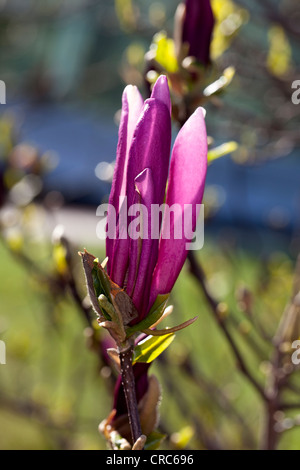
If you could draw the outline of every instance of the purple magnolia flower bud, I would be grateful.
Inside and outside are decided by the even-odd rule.
[[[106,239],[106,250],[108,258],[107,270],[110,277],[117,285],[124,289],[131,298],[138,312],[138,317],[135,322],[139,321],[146,316],[158,294],[169,294],[179,274],[187,255],[187,242],[191,241],[184,234],[178,239],[174,233],[174,216],[169,226],[165,218],[161,220],[158,232],[165,235],[169,230],[170,236],[153,237],[151,232],[151,208],[155,205],[162,206],[166,195],[166,203],[170,206],[176,203],[182,216],[185,205],[201,204],[204,189],[207,165],[207,137],[204,116],[201,109],[197,109],[178,133],[169,163],[171,140],[171,104],[168,83],[165,76],[161,76],[156,82],[150,98],[144,102],[136,87],[128,86],[124,90],[116,163],[109,203],[108,216],[108,225],[116,219],[116,236]],[[142,204],[146,209],[145,224],[148,228],[147,236],[137,238],[126,236],[128,225],[124,223],[120,201],[126,197],[128,208],[135,204]],[[192,231],[196,226],[196,212],[192,221]],[[167,178],[168,184],[166,193]]]
[[[181,40],[181,44],[188,43],[188,55],[194,57],[204,65],[208,65],[210,61],[210,50],[211,38],[214,25],[214,18],[211,6],[210,0],[186,0],[184,7],[181,3],[178,10],[180,17],[179,21],[177,24],[182,35]]]

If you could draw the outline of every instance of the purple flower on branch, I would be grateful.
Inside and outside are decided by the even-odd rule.
[[[151,206],[165,203],[169,208],[176,204],[183,215],[186,204],[195,207],[202,202],[207,165],[207,137],[203,111],[199,107],[181,129],[175,141],[170,162],[171,132],[171,105],[167,79],[162,75],[155,84],[150,98],[144,102],[137,88],[132,86],[126,86],[123,96],[116,164],[109,202],[114,211],[108,209],[108,223],[116,215],[116,237],[106,239],[106,253],[108,257],[107,271],[112,281],[125,290],[133,301],[139,315],[135,321],[139,321],[146,316],[158,295],[170,293],[187,256],[187,243],[191,240],[184,235],[180,238],[174,237],[174,226],[176,222],[173,217],[169,227],[165,215],[161,223],[161,232],[160,239],[149,236],[136,239],[123,235],[129,228],[123,224],[119,201],[126,197],[128,208],[135,204],[141,204],[147,208],[147,226],[151,228]],[[192,216],[192,230],[195,230],[197,215],[195,211]],[[169,229],[170,236],[164,236]]]
[[[208,65],[210,62],[210,48],[212,33],[214,25],[214,18],[211,6],[210,0],[186,0],[184,4],[180,4],[177,11],[177,19],[175,31],[177,46],[183,44],[187,44],[188,48],[188,56],[194,57],[204,65]]]
[[[109,330],[118,348],[110,351],[111,358],[118,358],[121,375],[117,382],[114,397],[114,409],[101,428],[109,440],[113,440],[114,428],[133,445],[133,449],[143,448],[146,438],[153,430],[157,422],[157,408],[160,398],[160,387],[156,378],[147,374],[148,364],[173,341],[175,332],[191,324],[196,317],[170,329],[154,330],[159,322],[170,312],[170,307],[165,308],[168,297],[185,261],[196,227],[197,217],[203,195],[207,166],[207,137],[203,110],[198,108],[181,129],[175,141],[170,160],[171,138],[171,103],[167,77],[161,75],[153,88],[151,97],[144,102],[136,87],[128,86],[124,91],[115,170],[107,213],[106,259],[100,264],[96,258],[85,250],[81,255],[86,278],[89,295],[100,325]],[[152,207],[158,208],[158,216],[152,217]],[[144,341],[135,335],[140,332],[145,335]],[[164,340],[156,340],[154,336],[164,336]],[[135,217],[135,209],[139,212],[138,223]],[[153,219],[155,219],[154,230],[158,236],[153,236]],[[186,214],[188,214],[188,227],[186,231]]]

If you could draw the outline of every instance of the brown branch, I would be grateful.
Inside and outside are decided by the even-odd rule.
[[[282,319],[273,340],[274,350],[270,361],[271,365],[270,372],[265,389],[258,383],[249,370],[231,334],[225,321],[220,317],[218,309],[219,303],[212,295],[207,287],[205,274],[200,264],[195,258],[194,253],[190,252],[188,256],[190,263],[190,271],[198,281],[209,305],[219,326],[223,332],[237,361],[239,369],[259,393],[265,403],[266,411],[266,420],[263,432],[261,448],[268,450],[272,450],[276,449],[280,437],[275,428],[276,421],[275,416],[277,411],[281,411],[285,409],[295,409],[300,407],[298,403],[282,403],[280,400],[282,390],[287,386],[287,382],[291,374],[286,374],[283,378],[280,372],[284,355],[281,351],[281,344],[287,339],[287,335],[291,334],[291,323],[290,319],[291,315],[296,316],[299,312],[299,300],[296,294],[299,289],[300,278],[299,274],[300,270],[300,257],[298,260],[295,273],[295,280],[293,290],[293,297],[291,301],[284,311]]]
[[[252,449],[255,448],[256,444],[254,437],[251,432],[248,428],[243,417],[233,405],[222,390],[207,377],[204,375],[203,371],[199,371],[199,367],[195,368],[192,361],[190,357],[187,357],[183,364],[183,370],[194,383],[200,387],[206,395],[210,397],[214,400],[221,410],[227,413],[230,413],[240,427],[244,442],[247,447]]]
[[[190,251],[188,257],[190,264],[190,271],[192,275],[196,278],[199,283],[209,305],[215,319],[227,340],[232,352],[236,358],[237,364],[239,369],[257,391],[265,402],[267,399],[265,392],[263,388],[257,381],[249,370],[239,350],[237,345],[230,332],[224,320],[220,317],[218,307],[220,302],[217,302],[209,291],[206,284],[206,277],[204,272],[200,264],[196,259],[194,253]]]
[[[268,406],[266,412],[266,426],[265,431],[262,437],[263,441],[263,449],[268,450],[272,450],[276,448],[279,438],[279,436],[275,429],[275,413],[282,410],[298,408],[297,403],[282,403],[280,398],[283,390],[288,385],[288,381],[295,369],[291,368],[290,372],[286,373],[283,378],[279,372],[282,368],[282,360],[285,355],[280,348],[284,342],[293,340],[293,336],[296,332],[299,321],[300,310],[299,303],[300,271],[300,255],[296,264],[292,294],[292,298],[286,307],[284,311],[276,333],[273,340],[274,350],[271,360],[271,367],[266,388],[266,392],[268,399]]]
[[[133,444],[139,439],[142,434],[138,409],[135,387],[135,380],[133,372],[132,364],[133,350],[133,346],[130,346],[125,349],[120,350],[119,352],[122,381],[127,407],[129,422],[131,430]]]
[[[300,405],[299,401],[298,403],[287,403],[284,402],[280,403],[280,408],[283,410],[293,410],[300,409]]]
[[[177,408],[185,419],[189,418],[193,424],[197,438],[207,450],[223,450],[224,448],[217,435],[217,434],[212,437],[209,435],[204,424],[200,419],[190,407],[185,399],[185,395],[181,393],[177,386],[174,386],[174,381],[170,379],[170,371],[169,366],[163,354],[159,358],[160,364],[166,368],[166,373],[163,374],[163,384],[166,388],[171,396],[175,399]]]

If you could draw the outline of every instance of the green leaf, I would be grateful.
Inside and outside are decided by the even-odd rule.
[[[96,294],[100,295],[103,294],[109,299],[110,299],[110,291],[111,291],[109,278],[108,277],[105,273],[104,269],[100,269],[99,266],[99,261],[97,257],[94,261],[93,276],[93,278],[97,276],[101,291],[101,292],[98,293],[95,289]]]
[[[61,243],[58,243],[54,245],[53,250],[53,256],[56,267],[58,273],[62,275],[66,275],[68,272],[67,254],[67,250],[65,246]]]
[[[175,45],[173,39],[168,38],[165,32],[161,31],[154,36],[153,41],[151,45],[151,49],[154,53],[155,59],[167,72],[172,73],[177,72],[178,68],[178,64],[175,52]]]
[[[166,350],[169,345],[171,344],[175,337],[174,333],[162,336],[155,337],[153,336],[149,336],[144,340],[135,346],[133,358],[133,364],[137,362],[150,363],[158,357],[162,352]]]
[[[115,7],[116,13],[120,23],[121,27],[127,32],[132,31],[136,28],[136,24],[137,16],[135,12],[134,3],[133,5],[133,0],[115,0]]]
[[[225,143],[215,148],[208,151],[208,163],[210,163],[215,160],[237,150],[238,146],[237,142],[231,141],[226,143]]]
[[[153,431],[147,438],[147,440],[144,447],[145,450],[157,450],[160,446],[166,437],[166,435],[161,433],[157,431]]]
[[[94,266],[91,273],[92,275],[93,285],[96,296],[98,297],[104,292],[101,285],[100,280],[98,276],[98,271],[96,266]]]
[[[110,319],[111,320],[115,320],[117,316],[117,314],[113,305],[107,298],[104,294],[102,294],[98,297],[98,301],[101,308],[103,312],[105,312],[109,315]]]
[[[292,49],[290,44],[289,39],[283,27],[279,25],[274,25],[269,29],[268,33],[268,37],[270,46],[267,59],[267,66],[270,72],[275,76],[280,78],[285,75],[290,71],[292,64]]]
[[[106,298],[110,300],[110,291],[107,287],[106,279],[105,278],[101,270],[99,269],[98,264],[98,260],[96,257],[93,261],[93,268],[91,273],[92,277],[94,290],[97,298],[99,299],[100,295],[104,295]],[[111,320],[111,317],[107,311],[100,305],[101,310],[104,316],[107,320]]]
[[[198,316],[197,316],[181,324],[174,327],[168,327],[164,329],[159,330],[155,329],[151,330],[152,329],[144,329],[143,332],[149,335],[156,336],[162,336],[177,332],[189,326],[193,323],[198,319]]]
[[[208,86],[204,89],[203,93],[205,97],[209,97],[215,94],[217,94],[223,91],[232,81],[235,74],[235,68],[233,67],[228,67],[223,71],[223,75],[217,80]]]
[[[126,329],[127,337],[129,337],[136,332],[149,328],[160,319],[164,312],[169,296],[169,293],[164,295],[158,295],[147,317],[137,324]]]
[[[104,269],[98,264],[98,260],[90,253],[86,251],[78,253],[81,257],[87,285],[88,291],[92,306],[97,315],[101,321],[110,320],[109,315],[101,309],[98,301],[98,297],[102,294],[106,296],[111,300],[110,293],[107,294],[107,290],[106,281],[102,286],[101,278],[99,275],[99,271],[103,270],[104,274],[105,273]]]
[[[172,442],[176,445],[176,449],[185,449],[193,437],[195,433],[194,428],[190,426],[186,426],[175,433],[172,437]]]

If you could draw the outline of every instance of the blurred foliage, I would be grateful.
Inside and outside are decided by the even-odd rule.
[[[136,19],[134,9],[133,1],[131,0],[115,0],[115,6],[117,15],[121,25],[124,29],[126,31],[130,31],[136,28]]]
[[[41,153],[29,143],[19,143],[15,130],[14,122],[10,116],[4,115],[0,120],[0,227],[1,235],[13,252],[21,252],[24,247],[24,237],[32,239],[41,237],[43,231],[39,226],[43,217],[43,210],[34,205],[35,198],[42,193],[43,187],[43,176],[55,166],[56,162],[52,155],[47,152]]]
[[[155,52],[155,59],[167,72],[172,73],[176,73],[178,69],[178,65],[175,53],[175,48],[174,41],[166,36],[165,32],[161,32],[154,35],[153,42],[151,46],[151,50]]]
[[[270,28],[269,33],[269,40],[270,46],[267,61],[268,66],[272,74],[279,77],[283,76],[289,72],[292,66],[291,61],[291,48],[287,37],[284,30],[281,26],[276,25]]]
[[[82,323],[74,312],[74,308],[68,299],[63,300],[49,295],[48,286],[40,277],[34,278],[28,276],[28,270],[21,266],[18,261],[13,260],[1,243],[1,312],[0,323],[1,337],[9,346],[7,366],[1,367],[0,414],[1,432],[0,447],[13,449],[66,448],[98,449],[101,441],[96,433],[90,434],[90,429],[97,430],[99,418],[99,410],[102,406],[99,398],[105,391],[103,380],[97,373],[97,360],[86,348]],[[43,254],[49,257],[49,249]]]
[[[178,2],[174,0],[157,1],[135,0],[108,2],[101,0],[59,0],[52,2],[10,0],[1,3],[0,34],[1,49],[0,54],[1,79],[9,83],[8,92],[10,101],[25,98],[35,102],[59,100],[81,101],[100,112],[107,106],[118,109],[124,81],[144,86],[144,56],[154,35],[160,30],[166,30],[168,40],[160,36],[161,52],[172,50],[173,18]],[[299,33],[297,19],[299,15],[299,0],[269,0],[265,2],[245,0],[213,0],[212,5],[217,20],[212,45],[212,57],[220,76],[228,66],[234,67],[237,73],[222,103],[217,97],[208,104],[207,120],[210,134],[218,137],[218,141],[233,140],[241,144],[235,155],[235,162],[243,164],[289,155],[299,144],[299,108],[291,103],[291,83],[298,78],[300,54],[298,45]],[[176,69],[174,58],[168,51],[167,60],[172,70]],[[213,72],[207,85],[219,78]]]
[[[134,352],[133,363],[137,362],[141,362],[150,363],[156,359],[172,342],[174,339],[174,333],[169,335],[154,337],[150,337],[139,345],[136,346]]]
[[[223,144],[208,151],[208,162],[210,163],[215,160],[224,156],[224,155],[231,154],[237,150],[238,146],[236,142],[228,142],[224,144]]]
[[[35,203],[43,190],[43,176],[54,164],[53,155],[42,154],[29,143],[21,143],[14,130],[11,116],[4,115],[0,121],[0,222],[1,226],[0,263],[0,338],[7,344],[7,366],[0,366],[0,429],[0,449],[104,449],[106,444],[96,429],[111,407],[111,398],[116,372],[105,353],[107,339],[99,328],[85,301],[81,269],[75,247],[70,246],[60,233],[50,246],[46,232],[46,208]],[[0,57],[1,79],[7,81],[11,101],[26,100],[30,105],[56,101],[81,101],[102,113],[106,105],[118,108],[124,80],[141,86],[144,82],[144,56],[157,30],[167,31],[155,36],[154,43],[158,60],[171,74],[177,71],[172,37],[174,12],[179,2],[138,0],[119,1],[65,0],[47,1],[12,0],[0,3]],[[235,150],[234,160],[242,165],[287,155],[299,145],[299,108],[291,104],[291,83],[299,74],[299,2],[295,0],[265,1],[251,0],[212,0],[217,20],[212,48],[214,67],[210,72],[203,91],[212,98],[207,104],[207,121],[210,134],[229,143],[210,150],[210,161]],[[177,335],[176,340],[152,367],[161,382],[165,396],[162,403],[160,430],[167,436],[162,445],[166,449],[189,449],[216,448],[250,449],[258,446],[258,431],[262,422],[263,404],[258,394],[236,367],[236,361],[197,284],[185,269],[177,282],[171,301],[175,306],[172,321],[174,325],[199,314],[196,325]],[[279,248],[270,233],[263,244],[261,233],[242,233],[241,240],[233,229],[222,228],[219,234],[209,238],[198,257],[205,267],[208,287],[218,301],[218,320],[226,322],[256,379],[267,383],[272,372],[272,339],[291,295],[293,280],[294,252],[285,239]],[[280,449],[299,449],[299,375],[295,374],[282,396],[296,407],[276,413],[276,430],[281,437]],[[210,187],[206,192],[206,205],[211,218],[224,199],[217,188]],[[287,368],[292,339],[299,336],[295,321],[285,332],[283,373]],[[104,247],[89,247],[101,260],[104,256]],[[152,444],[162,439],[162,434],[152,434]],[[219,93],[230,82],[221,102]]]
[[[230,0],[212,0],[212,6],[216,22],[211,49],[212,60],[214,61],[221,57],[225,51],[229,48],[233,39],[240,29],[249,19],[249,13],[247,9],[238,7],[237,3]]]
[[[51,296],[40,276],[28,277],[28,270],[12,257],[1,243],[1,293],[0,337],[7,344],[7,366],[1,366],[0,416],[1,428],[7,431],[0,436],[0,448],[94,449],[106,448],[103,439],[97,432],[98,421],[107,416],[107,409],[111,407],[110,377],[115,373],[103,363],[99,363],[96,355],[85,347],[90,336],[69,295],[63,298]],[[206,447],[201,430],[205,430],[211,441],[221,448],[251,448],[256,447],[262,411],[257,394],[236,368],[226,340],[216,325],[197,285],[185,271],[179,278],[171,300],[175,307],[172,324],[200,314],[196,327],[182,331],[153,368],[163,387],[164,394],[161,410],[161,428],[167,435],[161,449],[200,448]],[[255,258],[234,246],[230,232],[207,244],[201,254],[201,259],[206,268],[209,286],[214,294],[227,306],[222,312],[234,312],[227,320],[252,371],[262,380],[270,369],[263,357],[270,350],[271,344],[257,335],[254,324],[262,325],[269,336],[273,335],[282,312],[289,297],[293,274],[293,261],[284,253],[270,248],[267,257]],[[298,449],[299,431],[296,426],[281,443],[282,448]],[[51,248],[39,246],[41,264],[51,266]],[[245,287],[250,291],[253,299],[250,312],[243,303]],[[277,417],[281,421],[299,416],[291,410]],[[297,373],[292,383],[299,387]],[[75,265],[77,272],[81,273],[79,265]],[[252,341],[258,346],[253,350]],[[19,292],[15,296],[16,285]]]

